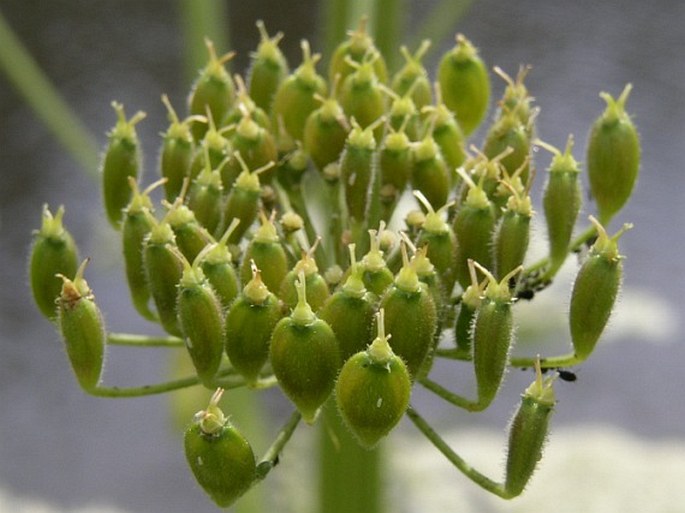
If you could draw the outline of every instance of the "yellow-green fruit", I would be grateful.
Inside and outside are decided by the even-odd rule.
[[[87,391],[95,389],[99,383],[103,367],[105,340],[104,324],[101,313],[94,300],[94,296],[83,276],[84,269],[88,261],[86,260],[80,266],[73,280],[61,275],[63,281],[62,290],[58,300],[58,325],[66,346],[66,350],[73,370],[82,388]]]
[[[182,190],[184,178],[189,177],[195,149],[195,145],[188,120],[181,122],[166,95],[162,95],[162,100],[167,109],[170,123],[169,127],[163,136],[163,141],[159,159],[160,175],[167,180],[164,184],[165,194],[167,201],[173,202]]]
[[[455,47],[443,56],[438,66],[438,79],[443,101],[448,108],[454,112],[461,128],[466,136],[470,135],[479,125],[487,112],[490,96],[490,82],[486,67],[478,54],[476,48],[461,34],[457,34]]]
[[[50,320],[54,320],[57,314],[56,300],[60,295],[62,284],[56,275],[73,276],[78,268],[78,258],[77,249],[72,236],[64,227],[62,221],[64,213],[64,208],[60,207],[53,217],[46,204],[43,208],[41,229],[35,232],[35,239],[31,249],[29,269],[31,288],[34,300],[42,314]]]
[[[625,111],[625,104],[632,87],[629,83],[618,99],[614,100],[608,93],[601,93],[602,98],[607,102],[607,109],[593,124],[589,137],[587,153],[587,166],[592,195],[597,204],[600,222],[607,224],[624,205],[630,197],[638,175],[641,151],[638,133],[630,117]]]
[[[347,360],[341,370],[337,380],[335,391],[338,408],[346,424],[364,448],[371,449],[394,428],[406,411],[411,393],[411,380],[405,364],[392,350],[382,328],[383,322],[378,320],[379,335],[366,350],[358,352]]]
[[[347,76],[356,70],[349,62],[350,60],[357,63],[361,63],[367,56],[371,55],[378,54],[378,58],[373,61],[374,71],[379,80],[383,83],[387,83],[387,66],[384,59],[375,46],[373,40],[366,31],[367,17],[362,17],[356,31],[348,33],[349,35],[348,39],[339,44],[334,51],[329,64],[329,80],[333,82],[338,74],[343,81]]]

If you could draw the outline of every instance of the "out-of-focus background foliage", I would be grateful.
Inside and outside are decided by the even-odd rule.
[[[475,0],[445,40],[433,42],[437,50],[426,63],[430,73],[435,70],[436,56],[451,47],[453,33],[462,32],[478,46],[485,61],[514,75],[520,63],[534,66],[527,83],[542,110],[538,120],[540,137],[562,147],[569,133],[576,135],[576,157],[583,161],[587,128],[604,107],[599,91],[618,95],[628,81],[635,85],[628,105],[643,139],[643,164],[635,197],[616,222],[632,221],[636,228],[621,239],[625,255],[625,289],[609,333],[591,360],[577,370],[577,383],[557,383],[559,405],[545,458],[527,493],[509,504],[488,496],[447,464],[406,422],[390,439],[392,511],[562,511],[685,512],[685,411],[683,369],[685,354],[682,298],[685,291],[685,182],[683,175],[685,128],[685,30],[685,3],[676,0],[536,1]],[[86,255],[94,257],[87,276],[113,330],[149,331],[128,305],[116,239],[104,222],[98,188],[25,104],[20,94],[0,76],[0,511],[125,511],[171,513],[215,511],[187,471],[177,427],[169,422],[171,396],[116,401],[85,396],[77,387],[53,327],[38,314],[28,295],[25,257],[44,202],[67,206],[66,222]],[[192,78],[183,67],[185,47],[177,1],[2,0],[0,11],[101,148],[115,117],[109,103],[114,99],[124,103],[130,116],[139,108],[149,115],[138,127],[146,155],[146,182],[154,177],[159,135],[167,120],[159,95],[165,91],[180,112]],[[531,375],[512,371],[497,403],[485,414],[457,412],[417,391],[414,399],[440,427],[454,447],[495,477],[500,474],[507,419]],[[238,52],[232,70],[243,72],[259,39],[253,21],[262,18],[270,32],[285,31],[282,47],[294,68],[300,62],[299,39],[307,38],[320,50],[319,1],[225,1],[232,47]],[[280,467],[260,486],[278,490],[276,511],[303,511],[307,504],[307,437],[299,433]],[[170,359],[155,350],[112,351],[105,379],[113,384],[141,384],[164,379]],[[572,274],[567,272],[546,295],[557,299],[543,310],[520,309],[520,337],[533,333],[556,344],[567,335],[554,318],[566,309]],[[406,1],[406,42],[417,40],[412,31],[437,1]],[[539,188],[550,157],[542,152],[537,156]],[[495,97],[503,91],[503,82],[493,76]],[[278,392],[266,396],[278,406]],[[448,381],[450,369],[440,369]]]

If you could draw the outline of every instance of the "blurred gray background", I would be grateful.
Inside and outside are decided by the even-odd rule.
[[[539,134],[546,141],[562,148],[569,133],[576,134],[576,157],[583,161],[587,129],[604,108],[599,91],[618,95],[628,81],[635,85],[628,106],[643,140],[643,162],[637,190],[611,231],[627,220],[636,225],[620,242],[625,261],[625,291],[609,336],[590,361],[577,370],[577,383],[558,383],[559,408],[553,423],[561,438],[551,437],[550,451],[560,443],[587,449],[584,425],[617,430],[637,447],[667,441],[675,454],[683,454],[685,416],[682,380],[685,349],[681,318],[685,279],[684,246],[685,182],[683,178],[685,119],[685,2],[674,0],[636,1],[476,0],[453,32],[462,32],[478,46],[485,61],[514,75],[520,63],[534,66],[527,83],[540,108]],[[0,511],[43,511],[45,503],[63,512],[99,505],[136,512],[169,513],[216,511],[192,480],[185,463],[177,425],[171,424],[170,396],[123,400],[86,397],[77,387],[54,328],[38,314],[27,292],[26,259],[33,229],[38,228],[42,203],[67,206],[66,221],[85,255],[94,257],[87,275],[112,331],[151,332],[128,305],[116,240],[104,222],[97,183],[83,174],[0,74],[0,280]],[[102,147],[114,121],[111,100],[124,102],[129,116],[140,109],[149,115],[138,127],[146,157],[146,182],[153,181],[160,132],[166,127],[166,114],[158,97],[165,91],[180,112],[190,84],[182,70],[182,44],[175,1],[1,0],[0,10]],[[258,40],[254,20],[262,18],[271,33],[284,30],[283,48],[293,68],[300,62],[299,39],[316,40],[317,19],[316,2],[228,1],[231,36],[238,54],[233,69],[243,71]],[[417,390],[416,405],[445,428],[480,429],[504,440],[504,426],[530,375],[518,372],[510,374],[504,392],[492,409],[478,416],[455,412]],[[112,350],[105,378],[109,384],[141,384],[163,380],[172,359],[160,350]],[[633,461],[636,468],[650,464],[665,476],[685,478],[685,466],[663,467],[640,456]],[[548,294],[559,299],[548,308],[566,308],[571,274]],[[589,511],[596,488],[575,491],[583,499],[568,510]],[[420,20],[430,0],[410,2],[412,20]],[[498,506],[483,505],[472,511],[516,511],[516,501]],[[401,499],[412,489],[395,490],[400,510],[407,511],[417,502]],[[483,494],[455,471],[451,478],[479,498]],[[539,188],[550,156],[542,151],[537,157]],[[432,74],[437,56],[453,44],[450,40],[433,42],[440,49],[427,64]],[[521,314],[521,334],[531,331],[531,312]],[[671,512],[685,511],[685,507],[674,490]],[[494,96],[502,93],[504,83],[493,76]],[[414,429],[403,422],[401,435],[411,439]],[[277,392],[265,394],[274,405],[283,404]],[[538,508],[562,511],[565,506],[555,502]],[[627,479],[616,487],[630,493],[634,488]],[[652,502],[644,511],[666,511]],[[602,455],[598,446],[595,453],[603,463],[613,456]],[[632,472],[617,460],[616,471]],[[435,453],[426,443],[415,446]],[[472,142],[481,143],[482,132]]]

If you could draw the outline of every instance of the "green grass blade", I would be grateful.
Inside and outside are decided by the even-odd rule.
[[[84,125],[43,72],[16,36],[0,12],[0,68],[23,97],[28,105],[62,145],[90,176],[96,178],[99,157],[97,144]]]

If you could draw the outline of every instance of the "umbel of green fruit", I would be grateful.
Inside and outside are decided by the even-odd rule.
[[[220,387],[212,396],[208,408],[197,413],[193,421],[185,431],[184,440],[186,459],[198,483],[219,507],[228,507],[248,489],[254,481],[256,466],[254,453],[248,441],[230,422],[218,406],[223,391]]]
[[[390,336],[385,334],[383,315],[383,309],[377,313],[378,336],[366,349],[355,354],[346,361],[338,377],[335,391],[338,407],[346,424],[362,446],[369,449],[374,447],[380,439],[387,435],[401,419],[408,405],[411,392],[411,381],[408,370],[401,358],[394,354],[388,340]]]

